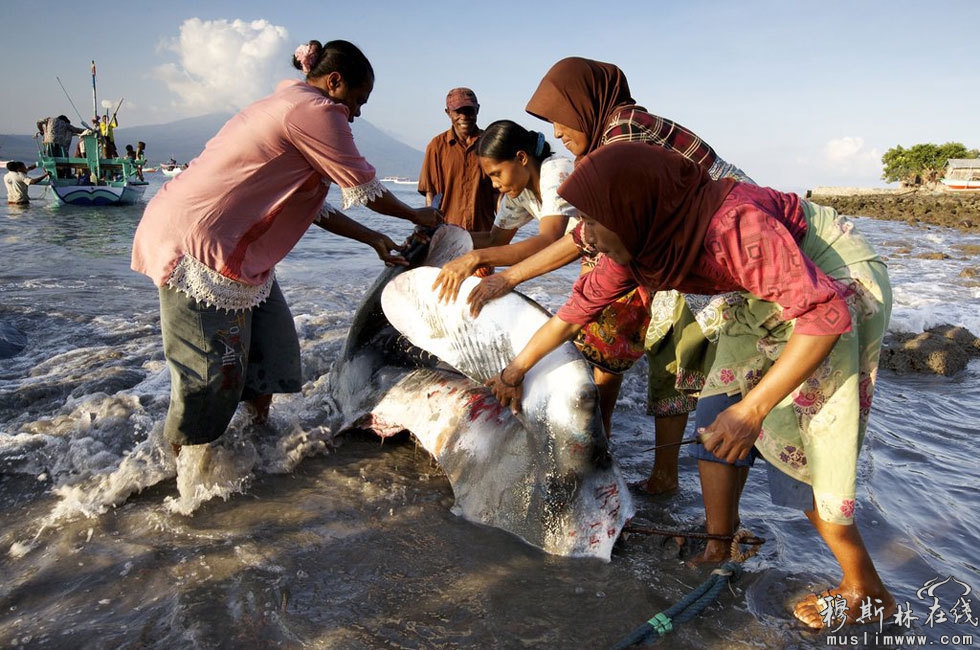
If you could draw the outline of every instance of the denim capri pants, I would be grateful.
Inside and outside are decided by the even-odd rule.
[[[171,376],[171,399],[164,430],[165,440],[178,445],[206,444],[221,436],[231,420],[239,402],[265,394],[300,392],[302,385],[299,345],[292,316],[278,285],[274,281],[269,297],[262,303],[248,310],[231,311],[204,305],[187,294],[165,286],[159,289],[163,345]]]
[[[785,474],[769,463],[765,463],[767,472],[771,502],[776,505],[807,511],[814,510],[813,495],[811,486]],[[695,416],[695,431],[711,425],[720,413],[741,400],[741,395],[730,396],[722,394],[698,399]],[[690,444],[690,453],[699,460],[721,463],[727,462],[710,453],[701,443]],[[751,467],[757,458],[763,458],[754,446],[745,458],[732,463],[736,467]]]

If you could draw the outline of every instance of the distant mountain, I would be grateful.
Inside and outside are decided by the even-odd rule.
[[[121,127],[115,130],[116,145],[121,153],[126,145],[142,141],[147,145],[146,158],[153,164],[173,158],[181,162],[188,162],[199,154],[208,140],[213,137],[232,114],[215,113],[160,125]],[[423,153],[397,140],[365,120],[357,119],[352,126],[358,148],[368,161],[377,168],[379,176],[396,176],[417,178],[422,163]],[[29,164],[37,159],[37,147],[32,137],[21,135],[0,135],[0,160],[23,160]]]
[[[385,133],[377,127],[365,120],[359,118],[351,125],[358,148],[364,157],[378,170],[379,177],[390,176],[406,177],[417,180],[422,165],[424,153],[404,143]]]
[[[166,161],[171,157],[184,164],[199,155],[207,141],[214,136],[232,114],[215,113],[202,116],[184,119],[165,124],[128,127],[123,126],[115,130],[115,142],[119,151],[124,151],[126,144],[136,145],[137,140],[146,143],[146,156],[151,165]]]
[[[37,147],[32,137],[21,135],[4,135],[0,134],[0,161],[20,160],[29,165],[37,161]],[[5,173],[5,170],[0,170],[0,173]]]

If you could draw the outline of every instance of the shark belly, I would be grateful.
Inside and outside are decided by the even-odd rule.
[[[459,229],[443,227],[436,233],[422,266],[408,271],[401,268],[385,269],[355,315],[341,358],[331,374],[331,389],[347,428],[366,428],[387,436],[407,429],[434,458],[448,477],[455,496],[454,512],[471,521],[500,528],[551,554],[609,559],[614,543],[634,510],[621,472],[609,454],[598,411],[591,369],[571,343],[548,356],[525,379],[525,402],[517,415],[502,407],[483,382],[498,372],[549,316],[543,308],[515,291],[487,305],[476,319],[469,316],[464,299],[478,280],[467,279],[456,302],[442,305],[430,289],[440,264],[466,251]]]

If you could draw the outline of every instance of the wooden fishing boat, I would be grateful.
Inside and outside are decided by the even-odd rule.
[[[61,201],[67,204],[81,206],[125,205],[137,203],[142,197],[148,183],[141,178],[140,167],[146,162],[144,158],[136,159],[115,157],[109,158],[101,157],[104,150],[98,134],[92,130],[86,130],[79,137],[81,149],[85,153],[82,157],[48,155],[38,140],[38,166],[51,174],[44,183],[50,186]],[[96,87],[96,65],[92,60],[93,115],[99,115]],[[106,122],[115,125],[116,116],[123,100],[121,98],[110,120],[107,110],[105,117]]]
[[[50,186],[61,201],[67,204],[79,206],[98,206],[137,203],[142,197],[148,183],[138,178],[137,168],[146,161],[139,159],[134,161],[128,158],[103,158],[99,155],[101,148],[94,133],[88,132],[80,136],[85,152],[85,157],[48,156],[43,153],[43,148],[39,147],[38,165],[51,174],[45,183]]]

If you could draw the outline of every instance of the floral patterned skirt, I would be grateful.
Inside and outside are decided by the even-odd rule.
[[[828,356],[809,378],[783,400],[766,416],[756,447],[769,463],[784,473],[812,486],[818,514],[825,521],[845,525],[853,522],[857,457],[865,436],[875,384],[881,344],[889,320],[892,297],[886,267],[866,240],[854,231],[852,223],[832,209],[801,202],[809,227],[801,248],[816,265],[835,280],[851,312],[852,330],[841,336]],[[781,321],[781,307],[743,293],[744,302],[726,311],[713,360],[701,395],[748,393],[778,358],[793,331],[795,321]]]
[[[607,307],[596,320],[585,326],[579,334],[575,342],[586,359],[592,364],[607,372],[618,374],[625,372],[643,355],[645,335],[650,318],[650,310],[641,290],[634,289]]]
[[[713,363],[717,336],[728,310],[745,301],[739,292],[708,297],[671,291],[657,291],[651,302],[651,318],[646,335],[645,348],[648,364],[648,392],[647,413],[657,417],[684,414],[694,410],[707,373]]]

